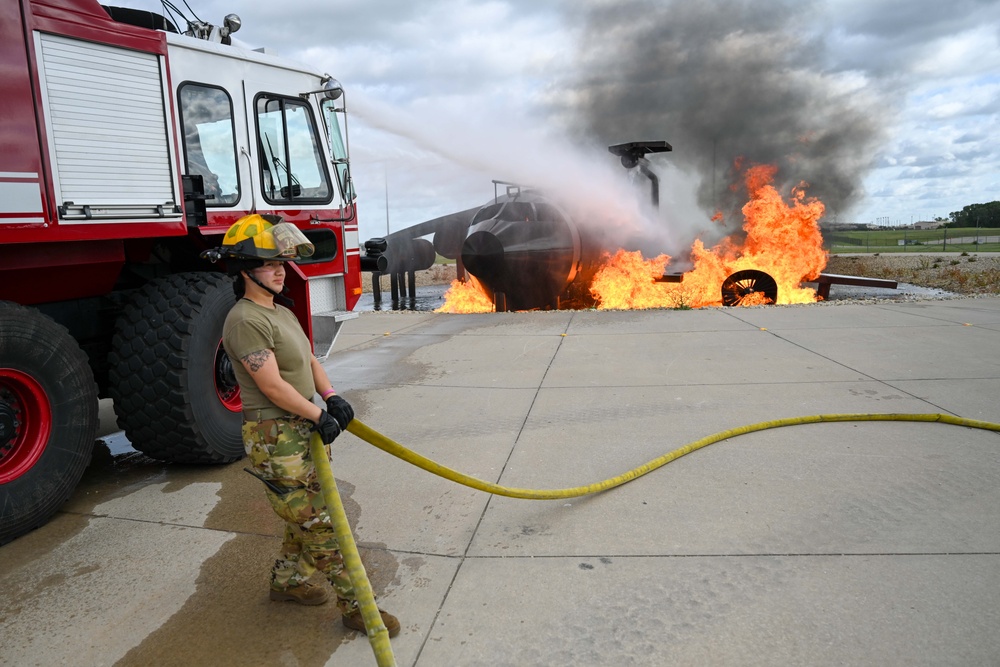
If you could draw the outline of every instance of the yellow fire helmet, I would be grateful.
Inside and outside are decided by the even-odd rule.
[[[223,256],[253,259],[286,261],[309,257],[314,254],[315,247],[295,225],[281,221],[280,216],[250,214],[239,219],[231,226],[224,236],[220,250]]]

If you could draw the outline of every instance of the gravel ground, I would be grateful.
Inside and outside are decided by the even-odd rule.
[[[1000,294],[1000,255],[992,253],[975,254],[941,253],[922,253],[916,254],[832,255],[824,272],[888,279],[921,287],[947,291],[957,295]]]

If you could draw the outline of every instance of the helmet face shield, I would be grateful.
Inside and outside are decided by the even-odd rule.
[[[290,223],[280,223],[261,232],[252,239],[260,257],[270,259],[285,259],[308,258],[314,254],[314,246],[297,227]]]

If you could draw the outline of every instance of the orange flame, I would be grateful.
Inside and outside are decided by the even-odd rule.
[[[661,269],[663,257],[643,262],[639,253],[617,252],[598,273],[591,290],[601,309],[615,309],[718,306],[722,304],[721,287],[728,277],[739,271],[750,269],[767,273],[777,282],[777,304],[806,303],[817,300],[815,290],[801,287],[800,283],[817,277],[826,264],[827,256],[823,248],[818,222],[824,211],[824,205],[815,198],[806,198],[804,184],[792,190],[791,205],[786,204],[772,184],[777,167],[759,164],[746,171],[745,182],[751,198],[743,208],[745,239],[740,245],[730,236],[709,250],[698,240],[691,246],[695,269],[684,274],[681,283],[653,283],[653,278]],[[740,305],[755,305],[768,302],[762,293],[753,293],[743,300]],[[630,280],[634,283],[627,291],[623,288]],[[645,268],[637,268],[637,261]],[[607,275],[615,276],[612,282]]]
[[[777,284],[777,304],[809,303],[817,300],[816,290],[801,287],[801,282],[815,279],[826,265],[827,260],[818,223],[826,208],[817,198],[806,198],[804,182],[792,190],[790,204],[786,204],[772,183],[778,167],[771,165],[756,165],[746,171],[744,180],[750,199],[743,207],[745,239],[741,243],[729,236],[710,249],[705,248],[701,240],[695,240],[690,249],[695,268],[685,273],[680,283],[655,282],[664,274],[671,258],[665,254],[646,261],[639,252],[619,250],[613,255],[607,254],[605,263],[595,276],[589,290],[601,309],[697,308],[722,305],[722,286],[728,278],[739,271],[754,270],[768,274]],[[445,295],[445,304],[435,312],[460,313],[493,312],[494,305],[471,275],[466,283],[454,281]],[[771,302],[763,292],[754,292],[742,298],[739,305],[763,305]],[[721,221],[721,213],[717,213],[712,220]]]
[[[671,258],[665,254],[651,260],[644,260],[640,252],[630,252],[620,249],[614,256],[606,255],[607,261],[595,276],[590,288],[591,294],[598,300],[600,309],[642,309],[663,307],[670,299],[669,287],[662,283],[653,282],[655,278],[662,275]]]
[[[478,313],[493,312],[494,305],[474,277],[469,276],[467,282],[453,280],[449,288],[444,295],[445,303],[433,312],[452,313]]]

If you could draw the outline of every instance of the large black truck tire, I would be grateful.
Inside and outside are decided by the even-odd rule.
[[[135,448],[153,458],[176,463],[218,464],[234,461],[244,456],[241,432],[241,404],[238,387],[230,362],[221,345],[224,320],[235,301],[231,278],[212,273],[181,273],[151,282],[135,292],[118,319],[109,357],[109,390],[119,425]]]
[[[72,493],[90,461],[98,427],[98,390],[87,356],[65,328],[33,309],[0,301],[0,545],[5,543],[47,522]]]

